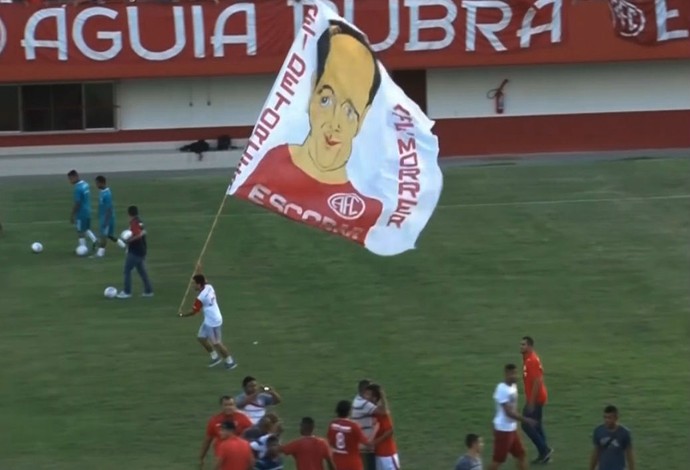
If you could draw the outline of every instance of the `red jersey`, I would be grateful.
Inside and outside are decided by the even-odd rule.
[[[313,436],[304,436],[282,446],[282,452],[286,455],[290,455],[294,457],[297,470],[323,470],[323,461],[328,459],[331,453],[326,440]]]
[[[249,470],[254,465],[254,456],[252,450],[248,441],[236,436],[233,436],[222,441],[217,450],[217,460],[221,463],[220,470]]]
[[[363,245],[368,232],[376,223],[383,210],[382,202],[359,193],[350,182],[339,184],[326,184],[315,180],[293,164],[288,144],[284,144],[270,150],[236,192],[236,196],[240,197],[293,220],[345,237]]]
[[[147,253],[147,247],[146,234],[143,222],[137,217],[135,217],[130,220],[129,228],[132,233],[132,237],[141,235],[141,238],[128,242],[128,252],[139,257],[145,257]]]
[[[397,447],[393,436],[391,435],[375,446],[375,455],[381,457],[389,457],[397,454]],[[393,430],[392,420],[390,414],[376,415],[377,422],[379,426],[376,434],[375,439],[381,436],[385,433]]]
[[[143,230],[143,224],[136,218],[130,220],[129,229],[132,233],[132,236],[139,235]]]
[[[523,354],[523,376],[526,400],[529,401],[531,396],[535,380],[541,379],[541,384],[536,396],[536,405],[544,405],[547,400],[547,390],[543,378],[543,368],[539,357],[533,350],[532,352]]]
[[[331,448],[336,470],[363,470],[362,461],[359,454],[359,444],[368,444],[368,440],[357,423],[348,419],[335,419],[329,424],[327,436],[328,442]]]
[[[244,431],[245,430],[252,426],[251,422],[248,417],[241,412],[237,411],[231,415],[227,415],[223,413],[220,413],[210,418],[206,428],[206,435],[214,440],[214,447],[217,452],[219,444],[222,442],[220,438],[220,425],[225,421],[231,419],[235,424],[235,434],[241,436]]]

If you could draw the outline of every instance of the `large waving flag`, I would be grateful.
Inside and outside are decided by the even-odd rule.
[[[295,39],[264,106],[228,192],[291,219],[352,240],[378,255],[394,255],[412,249],[438,203],[442,187],[442,174],[438,165],[438,140],[431,130],[434,124],[421,110],[393,81],[374,55],[364,34],[323,3],[316,1],[309,5],[301,31]]]
[[[655,45],[674,40],[688,40],[690,36],[690,0],[608,0],[615,30],[619,37],[644,45]]]

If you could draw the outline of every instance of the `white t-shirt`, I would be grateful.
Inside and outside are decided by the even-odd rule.
[[[253,402],[247,402],[247,395],[243,392],[235,397],[235,401],[240,409],[248,416],[252,424],[256,425],[261,418],[266,414],[266,408],[274,404],[273,396],[268,393],[260,393]]]
[[[371,440],[374,434],[374,426],[376,421],[374,416],[374,412],[377,408],[376,404],[368,401],[358,394],[353,398],[351,413],[351,419],[358,424],[367,438]]]
[[[200,293],[198,294],[197,299],[200,302],[204,317],[204,323],[210,327],[218,327],[222,325],[223,320],[216,298],[215,290],[210,284],[206,284]]]
[[[518,392],[517,385],[515,384],[509,385],[501,381],[496,388],[493,397],[496,404],[496,414],[493,422],[494,430],[506,432],[516,431],[518,427],[518,422],[506,415],[502,405],[506,404],[515,411],[517,410]]]
[[[256,452],[258,458],[260,459],[264,458],[268,450],[267,445],[267,441],[271,434],[267,434],[260,437],[254,441],[250,442],[250,446],[254,452]]]

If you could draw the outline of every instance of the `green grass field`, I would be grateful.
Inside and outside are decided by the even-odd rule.
[[[138,203],[150,233],[149,267],[156,289],[155,299],[105,300],[101,294],[107,285],[121,286],[122,251],[112,247],[105,260],[79,259],[73,253],[76,240],[68,220],[71,193],[65,177],[0,181],[0,216],[6,232],[0,238],[0,377],[0,470],[66,469],[130,470],[195,468],[206,419],[216,411],[218,395],[238,392],[243,375],[252,374],[281,391],[285,402],[276,410],[285,420],[288,439],[295,436],[300,416],[312,415],[322,432],[337,400],[353,397],[356,381],[366,375],[384,384],[391,400],[404,470],[452,469],[467,431],[487,435],[487,463],[490,453],[491,395],[506,362],[520,362],[518,345],[521,335],[533,334],[545,366],[551,401],[546,413],[547,432],[556,451],[551,469],[586,469],[592,428],[599,423],[602,407],[613,401],[622,411],[622,422],[633,430],[640,470],[687,470],[690,271],[690,159],[453,168],[447,171],[441,204],[414,251],[394,258],[378,258],[357,246],[232,200],[226,206],[203,265],[215,287],[226,320],[224,334],[241,366],[233,372],[206,368],[207,357],[194,339],[200,319],[177,319],[176,310],[227,183],[228,176],[111,177],[120,228],[124,228],[126,205]],[[37,240],[46,246],[43,255],[31,255],[28,245]],[[135,275],[135,294],[142,289]]]

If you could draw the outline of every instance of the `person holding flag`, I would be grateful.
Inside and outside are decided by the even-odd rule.
[[[209,367],[213,367],[224,361],[226,370],[232,370],[236,368],[237,364],[222,341],[222,330],[223,318],[216,297],[216,293],[212,285],[208,283],[205,276],[199,273],[193,276],[193,281],[198,294],[190,312],[178,312],[179,317],[185,317],[194,316],[203,310],[203,320],[198,332],[197,339],[202,346],[210,355]]]

